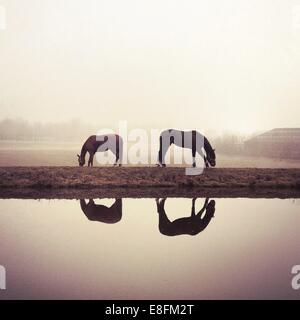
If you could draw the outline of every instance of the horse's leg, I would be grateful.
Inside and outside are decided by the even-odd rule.
[[[194,169],[196,166],[196,147],[195,149],[193,145],[192,151],[193,165]]]
[[[115,153],[113,152],[115,154],[116,158],[114,165],[115,166],[119,165],[118,164],[119,158],[119,154],[117,149]]]
[[[119,145],[118,143],[119,151],[118,149],[119,153],[119,166],[121,167],[123,163],[123,147],[124,147],[123,143],[123,139],[121,138],[119,138]]]
[[[116,153],[116,158],[115,167],[118,163],[119,161],[119,165],[120,167],[122,166],[123,152],[123,142],[119,140],[118,142],[117,140]]]
[[[209,167],[207,159],[204,153],[203,154],[204,145],[204,141],[203,137],[199,136],[199,134],[193,132],[193,148],[195,143],[195,147],[196,151],[203,159],[205,167],[207,168]]]
[[[166,167],[165,160],[165,154],[166,154],[169,147],[169,145],[167,149],[163,144],[163,139],[161,135],[160,138],[160,147],[158,155],[158,166],[161,166]]]
[[[206,209],[209,201],[209,198],[206,198],[205,202],[202,208],[197,214],[196,216],[201,219],[202,217],[202,215]]]
[[[194,169],[196,166],[196,157],[197,145],[196,141],[197,143],[196,139],[197,141],[196,136],[196,131],[192,131],[192,149],[193,165]]]
[[[162,164],[162,138],[160,135],[159,153],[158,151],[158,166],[161,166]]]
[[[158,199],[156,199],[157,206],[157,210],[159,217],[159,229],[162,234],[171,235],[172,232],[170,232],[172,229],[172,223],[169,219],[164,209],[164,206],[166,199],[162,199],[161,201]]]
[[[94,157],[94,153],[91,157],[91,165],[93,168]]]
[[[93,165],[93,160],[94,154],[92,153],[88,153],[90,154],[88,162],[88,167],[92,167]]]
[[[120,159],[117,153],[115,154],[116,158],[114,165],[115,166],[117,166]],[[122,165],[120,162],[119,164],[120,168]]]

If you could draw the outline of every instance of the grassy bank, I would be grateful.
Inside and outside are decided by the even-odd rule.
[[[63,167],[0,167],[0,197],[20,196],[29,197],[44,194],[50,197],[79,197],[83,194],[87,197],[104,195],[119,196],[163,196],[179,196],[183,194],[187,196],[196,196],[200,194],[204,196],[269,196],[298,197],[300,192],[300,169],[262,169],[244,168],[240,169],[220,168],[212,168],[205,170],[203,174],[198,176],[186,176],[184,168],[128,167],[99,167],[95,168]]]

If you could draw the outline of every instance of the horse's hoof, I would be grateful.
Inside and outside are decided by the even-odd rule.
[[[166,164],[158,164],[160,163],[156,164],[156,167],[166,167]]]
[[[193,168],[196,168],[196,163],[193,163]]]

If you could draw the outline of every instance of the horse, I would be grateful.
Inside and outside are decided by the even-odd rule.
[[[195,206],[196,198],[193,199],[192,204],[192,209],[190,217],[180,218],[171,222],[167,216],[164,207],[166,198],[162,199],[163,200],[156,199],[157,207],[157,211],[159,215],[159,229],[162,234],[168,236],[189,235],[194,236],[198,234],[203,231],[209,224],[211,220],[214,216],[215,210],[215,200],[208,201],[210,200],[206,198],[203,208],[195,215]],[[205,214],[202,218],[202,216],[205,210]]]
[[[169,129],[162,132],[160,136],[160,140],[159,142],[160,146],[158,156],[158,162],[157,166],[166,166],[165,161],[165,156],[169,148],[173,144],[183,148],[187,148],[192,150],[193,163],[193,167],[196,168],[196,152],[203,158],[206,169],[210,166],[215,167],[216,165],[216,160],[215,149],[213,149],[207,138],[197,131],[196,130],[190,131],[182,131],[173,129]],[[206,150],[204,155],[202,149]]]
[[[94,156],[96,152],[104,152],[110,150],[116,156],[116,160],[114,166],[116,166],[119,161],[119,166],[123,165],[122,164],[123,150],[123,139],[119,135],[111,134],[105,135],[97,135],[99,136],[94,135],[89,137],[86,141],[82,147],[80,155],[77,155],[78,159],[79,166],[83,167],[85,164],[85,159],[86,153],[89,153],[88,167],[93,167],[93,162]]]
[[[108,224],[114,224],[118,222],[122,219],[122,199],[116,199],[114,204],[110,207],[95,204],[94,200],[90,199],[88,203],[83,199],[80,200],[80,205],[82,210],[86,216],[90,221],[96,221]]]

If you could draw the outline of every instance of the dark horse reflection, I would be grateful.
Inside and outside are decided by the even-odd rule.
[[[159,229],[162,234],[167,236],[188,235],[196,235],[203,231],[208,225],[214,216],[215,210],[215,201],[213,200],[209,201],[209,198],[206,199],[203,207],[196,215],[195,211],[195,207],[196,197],[192,201],[192,205],[191,216],[189,217],[180,218],[171,222],[168,217],[165,211],[164,207],[166,198],[162,199],[156,199],[157,206],[157,210],[159,215]]]
[[[110,207],[109,207],[102,205],[95,204],[94,200],[90,199],[88,203],[83,199],[81,199],[80,202],[81,208],[84,213],[90,221],[96,221],[105,223],[109,224],[113,224],[119,222],[122,218],[122,199],[115,199],[115,200],[114,204]]]

